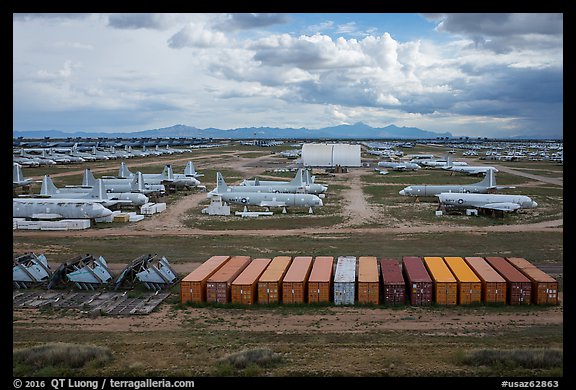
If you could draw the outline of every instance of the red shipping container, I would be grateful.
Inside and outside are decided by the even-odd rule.
[[[507,281],[507,303],[512,305],[519,304],[531,304],[531,292],[532,284],[530,280],[515,267],[503,257],[486,257],[485,260]]]
[[[229,303],[230,299],[230,289],[232,281],[247,267],[251,260],[251,257],[247,256],[233,256],[222,267],[207,280],[206,288],[207,302]]]
[[[380,264],[382,279],[382,300],[383,304],[397,305],[401,305],[405,304],[406,290],[406,284],[402,273],[401,266],[396,259],[383,258],[380,260]]]
[[[517,258],[505,258],[518,269],[527,277],[532,281],[532,288],[531,295],[533,304],[543,304],[558,305],[558,281],[525,259],[515,257]]]
[[[407,293],[411,305],[429,305],[432,303],[433,289],[433,282],[423,262],[422,258],[414,256],[404,256],[402,260],[402,269],[407,287]]]

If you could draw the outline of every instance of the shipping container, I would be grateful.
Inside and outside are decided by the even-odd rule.
[[[404,256],[402,260],[402,270],[405,281],[406,281],[407,293],[411,305],[429,305],[432,303],[433,291],[433,282],[421,258],[422,257],[410,256]]]
[[[358,303],[364,303],[379,304],[379,297],[380,293],[379,284],[379,276],[378,261],[376,257],[368,256],[362,256],[358,258],[358,269],[357,290],[358,288],[357,299]]]
[[[282,302],[286,304],[295,303],[305,303],[307,295],[307,283],[312,267],[313,258],[310,256],[296,256],[293,260],[282,282]]]
[[[505,304],[507,295],[507,282],[483,257],[464,257],[465,261],[475,273],[481,281],[482,285],[482,289],[481,296],[482,302],[489,304]]]
[[[507,281],[507,296],[506,300],[508,304],[514,305],[519,304],[531,304],[531,290],[532,284],[530,280],[515,267],[503,257],[485,257],[485,260]]]
[[[405,304],[406,289],[406,285],[399,262],[395,259],[383,258],[380,261],[380,266],[382,278],[382,304],[401,305]]]
[[[457,295],[458,287],[456,279],[444,261],[442,257],[425,256],[423,259],[426,267],[432,278],[434,287],[434,300],[436,304],[443,305],[457,305]]]
[[[334,303],[337,305],[353,305],[355,302],[356,274],[356,257],[352,256],[339,256],[337,262],[334,280]]]
[[[308,303],[329,303],[331,299],[332,278],[333,272],[334,257],[330,256],[317,256],[314,261],[310,275],[308,279]]]
[[[251,261],[249,265],[231,282],[231,303],[249,304],[253,304],[257,302],[257,290],[258,280],[269,264],[273,260],[269,258],[258,258]]]
[[[292,258],[289,256],[275,256],[269,265],[259,279],[258,284],[258,291],[257,295],[258,303],[262,304],[279,303],[282,297],[282,282],[285,275],[292,262]]]
[[[251,256],[232,256],[224,265],[207,280],[206,289],[207,302],[227,303],[230,302],[230,296],[231,284],[234,279],[251,263]]]
[[[521,271],[524,275],[530,279],[532,283],[531,300],[533,304],[543,304],[558,305],[558,284],[557,280],[538,268],[527,260],[523,258],[513,257],[515,258],[506,258],[511,264]]]
[[[192,302],[197,303],[206,302],[206,283],[209,277],[213,275],[217,271],[230,259],[230,256],[212,256],[193,271],[183,278],[180,283],[181,303]]]
[[[458,304],[463,305],[481,303],[481,299],[482,285],[480,280],[464,260],[462,257],[444,257],[444,260],[455,277],[457,281],[458,290],[457,293],[457,300]]]

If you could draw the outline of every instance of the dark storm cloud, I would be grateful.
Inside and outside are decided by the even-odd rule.
[[[13,13],[13,21],[29,21],[35,19],[60,20],[71,19],[83,19],[88,17],[92,14],[86,13]]]
[[[163,29],[169,26],[168,25],[167,21],[162,14],[144,13],[132,13],[128,14],[111,14],[108,19],[108,25],[115,28],[122,29],[138,29],[142,28],[147,29]]]
[[[234,14],[229,14],[227,20],[216,25],[215,27],[220,30],[227,31],[240,30],[265,27],[277,24],[283,24],[288,22],[287,16],[283,14],[271,13],[232,13]]]

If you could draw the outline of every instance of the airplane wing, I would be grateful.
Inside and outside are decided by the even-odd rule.
[[[480,208],[492,210],[495,210],[507,212],[511,212],[516,210],[520,208],[520,207],[521,206],[516,203],[504,202],[500,202],[502,203],[492,203],[486,204],[482,206],[477,206]]]
[[[270,200],[264,200],[260,202],[259,206],[264,207],[283,207],[287,206],[286,202],[282,201]]]

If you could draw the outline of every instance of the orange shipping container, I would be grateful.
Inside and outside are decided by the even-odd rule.
[[[209,277],[213,275],[217,271],[230,259],[230,256],[212,256],[193,271],[181,280],[180,287],[181,299],[181,303],[192,302],[197,303],[206,302],[206,283]]]
[[[505,258],[518,269],[527,277],[531,280],[532,284],[531,298],[533,304],[543,304],[558,305],[558,284],[557,280],[538,268],[527,260],[523,258]]]
[[[529,279],[515,267],[503,257],[485,257],[485,260],[507,281],[507,303],[512,305],[521,304],[531,304],[531,295],[532,285],[530,279]]]
[[[259,258],[251,261],[250,263],[234,280],[231,285],[231,303],[250,304],[257,302],[256,296],[257,294],[257,284],[259,278],[271,261],[269,258]]]
[[[442,258],[443,257],[423,257],[424,263],[433,280],[434,292],[434,299],[436,304],[447,305],[457,305],[457,281],[452,273]]]
[[[230,289],[232,281],[247,267],[251,260],[251,257],[247,256],[233,256],[215,273],[207,280],[206,287],[207,302],[229,303],[230,299]]]
[[[464,257],[465,261],[475,273],[481,281],[482,285],[482,302],[490,304],[506,304],[507,284],[505,279],[489,264],[481,257]]]
[[[357,281],[358,295],[358,303],[368,303],[379,304],[379,277],[378,262],[376,257],[366,256],[362,256],[358,258],[358,277]]]
[[[308,279],[312,268],[312,256],[298,256],[295,257],[282,282],[282,303],[305,303],[307,294],[306,288]]]
[[[330,295],[332,287],[332,280],[334,257],[328,256],[319,256],[315,258],[308,281],[308,303],[329,303],[331,299]]]
[[[259,279],[258,284],[258,288],[257,299],[259,304],[279,303],[282,296],[282,281],[292,261],[292,258],[288,256],[276,256],[269,265]]]
[[[456,278],[458,285],[458,304],[472,304],[481,302],[481,282],[480,280],[467,264],[462,257],[444,257],[444,260]]]

